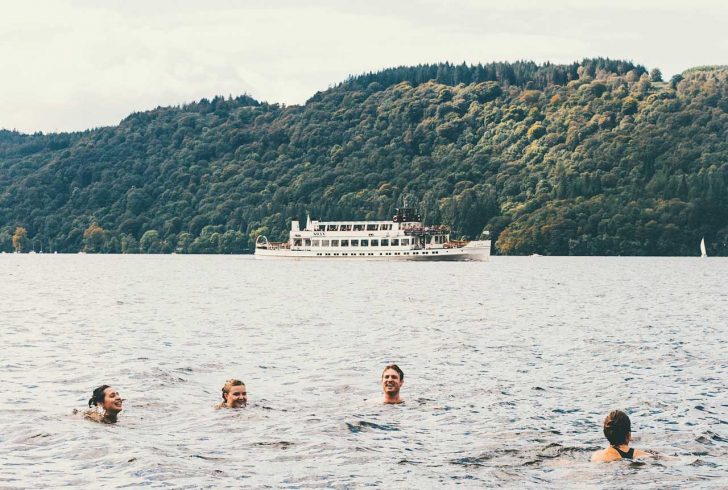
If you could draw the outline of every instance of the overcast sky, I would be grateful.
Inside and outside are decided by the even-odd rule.
[[[660,68],[666,78],[695,65],[728,64],[728,2],[713,0],[569,0],[355,1],[311,0],[292,1],[154,0],[27,0],[4,3],[0,16],[0,128],[29,132],[66,132],[116,124],[132,112],[189,102],[205,97],[248,94],[261,101],[300,105],[315,93],[352,75],[393,66],[450,61],[457,63],[528,60],[565,63],[597,56],[632,60],[649,68]]]

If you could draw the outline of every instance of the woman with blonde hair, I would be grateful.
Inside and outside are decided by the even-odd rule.
[[[223,401],[214,406],[215,409],[226,408],[239,408],[247,406],[247,392],[245,384],[240,379],[228,379],[222,388],[222,397]]]

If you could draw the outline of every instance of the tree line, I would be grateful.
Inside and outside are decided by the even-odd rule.
[[[223,97],[133,114],[116,126],[75,133],[29,135],[0,130],[0,250],[75,252],[126,253],[242,253],[251,251],[256,235],[263,234],[274,240],[286,239],[291,219],[388,219],[403,201],[418,208],[428,224],[450,224],[457,237],[473,238],[488,228],[500,254],[607,255],[694,255],[704,235],[711,255],[728,255],[728,68],[700,66],[662,82],[662,74],[624,60],[591,59],[569,65],[537,64],[529,62],[464,65],[441,64],[393,68],[352,78],[317,94],[300,107],[257,102],[249,96]]]

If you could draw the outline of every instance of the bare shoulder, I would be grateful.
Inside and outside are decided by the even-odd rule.
[[[95,410],[91,409],[84,412],[83,413],[84,418],[88,420],[90,420],[94,422],[101,423],[103,418],[101,414]]]
[[[593,453],[591,459],[592,462],[602,462],[606,461],[604,457],[604,450],[598,450]]]
[[[647,458],[655,456],[653,454],[649,452],[636,449],[634,451],[634,457],[637,458],[643,458],[647,457]]]
[[[592,462],[611,462],[616,460],[621,459],[615,451],[611,451],[607,449],[603,450],[599,450],[593,453],[591,459]]]

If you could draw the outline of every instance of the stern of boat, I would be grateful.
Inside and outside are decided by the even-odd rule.
[[[478,260],[485,261],[489,260],[491,249],[491,240],[475,240],[469,242],[463,249],[469,259],[474,260]]]

